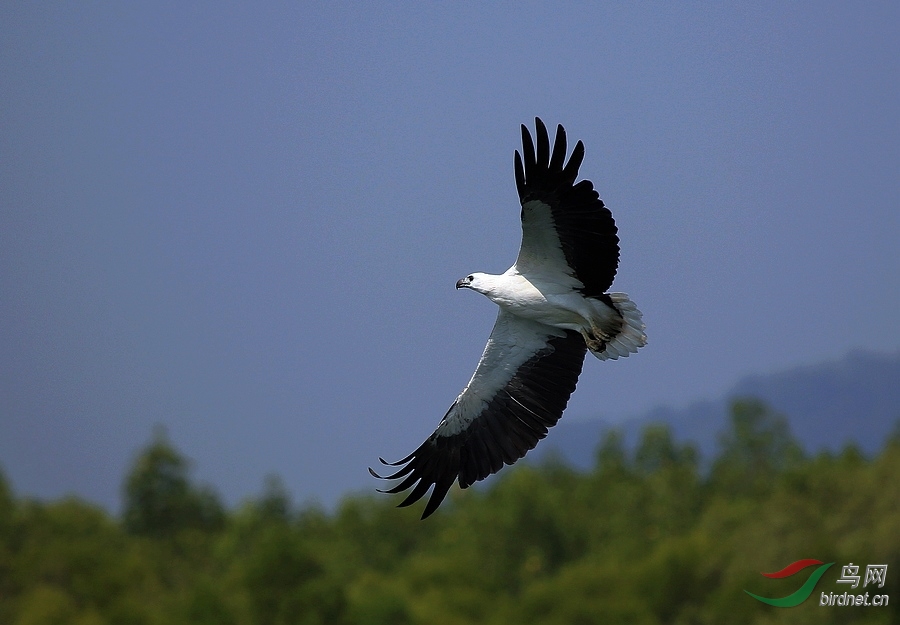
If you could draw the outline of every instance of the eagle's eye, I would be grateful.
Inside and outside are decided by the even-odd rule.
[[[473,281],[474,278],[473,275],[468,275],[466,279],[470,282]]]

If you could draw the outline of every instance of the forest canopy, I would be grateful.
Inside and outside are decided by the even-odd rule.
[[[396,509],[396,498],[373,495],[347,496],[333,513],[311,505],[296,506],[279,477],[268,477],[260,494],[235,509],[226,509],[213,489],[193,482],[189,462],[159,430],[137,456],[123,483],[123,511],[120,518],[75,497],[47,503],[17,496],[0,473],[0,623],[16,625],[194,624],[251,625],[330,624],[654,624],[899,623],[900,614],[900,431],[888,439],[879,455],[868,459],[850,445],[838,454],[807,455],[790,434],[786,420],[756,400],[740,400],[733,403],[729,430],[722,433],[719,456],[702,463],[693,445],[677,443],[664,423],[647,427],[633,451],[614,430],[598,443],[594,468],[582,473],[557,460],[507,468],[483,487],[452,490],[445,505],[427,521],[419,521],[420,509]],[[786,578],[761,576],[804,558],[831,564],[807,600],[792,608],[771,607],[749,596],[785,597],[810,578],[811,567]],[[888,565],[881,588],[872,579],[854,588],[839,582],[844,565]],[[841,593],[889,595],[887,606],[823,606],[822,594]]]

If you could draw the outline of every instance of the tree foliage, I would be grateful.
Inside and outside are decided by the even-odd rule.
[[[648,427],[632,453],[614,431],[599,443],[594,470],[578,473],[559,461],[512,467],[484,487],[452,492],[444,508],[423,523],[415,510],[397,509],[388,497],[347,497],[333,513],[310,506],[296,508],[278,477],[268,478],[259,497],[227,512],[212,491],[192,483],[188,462],[159,431],[139,456],[125,480],[125,506],[121,520],[76,498],[46,503],[16,497],[0,473],[0,623],[105,625],[114,623],[258,625],[551,624],[633,623],[657,624],[898,623],[900,616],[900,429],[871,460],[849,446],[841,453],[805,457],[781,417],[759,402],[743,399],[732,406],[731,428],[722,435],[722,453],[703,469],[694,447],[676,442],[664,424]],[[836,582],[842,565],[888,564],[885,592],[891,598],[888,607],[823,607],[818,593],[849,590]],[[782,581],[761,576],[805,557],[836,563],[819,582],[815,595],[796,608],[773,608],[750,598],[743,590],[774,598],[792,593],[809,575],[804,572]]]
[[[157,429],[153,442],[140,454],[126,480],[124,488],[125,500],[123,523],[126,530],[134,534],[158,537],[172,536],[185,529],[214,530],[222,526],[224,519],[224,511],[215,493],[209,487],[195,487],[188,478],[189,462],[169,442],[163,430]]]

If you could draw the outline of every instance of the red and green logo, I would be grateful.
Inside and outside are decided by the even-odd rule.
[[[826,571],[834,562],[825,564],[815,559],[802,559],[790,564],[781,570],[773,573],[760,573],[766,577],[776,579],[789,577],[810,566],[819,565],[798,590],[787,596],[780,598],[769,598],[760,596],[745,590],[748,595],[766,604],[777,607],[795,607],[807,599],[812,593],[817,583]]]

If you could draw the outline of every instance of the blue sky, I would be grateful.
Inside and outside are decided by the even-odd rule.
[[[427,437],[471,374],[495,318],[493,303],[453,284],[471,271],[503,272],[513,260],[520,240],[512,162],[522,124],[538,115],[587,145],[581,175],[592,180],[619,223],[623,255],[614,289],[628,292],[644,312],[650,344],[637,355],[619,362],[588,362],[565,419],[626,418],[661,404],[679,405],[724,393],[739,377],[839,357],[853,347],[892,352],[900,346],[900,217],[900,5],[894,2],[772,3],[599,3],[458,5],[411,3],[236,4],[130,3],[5,4],[0,10],[0,397],[0,464],[18,492],[50,497],[72,491],[115,509],[126,467],[158,422],[230,504],[260,491],[266,473],[279,473],[296,498],[332,503],[347,490],[374,487],[364,470],[380,456],[399,459]]]

